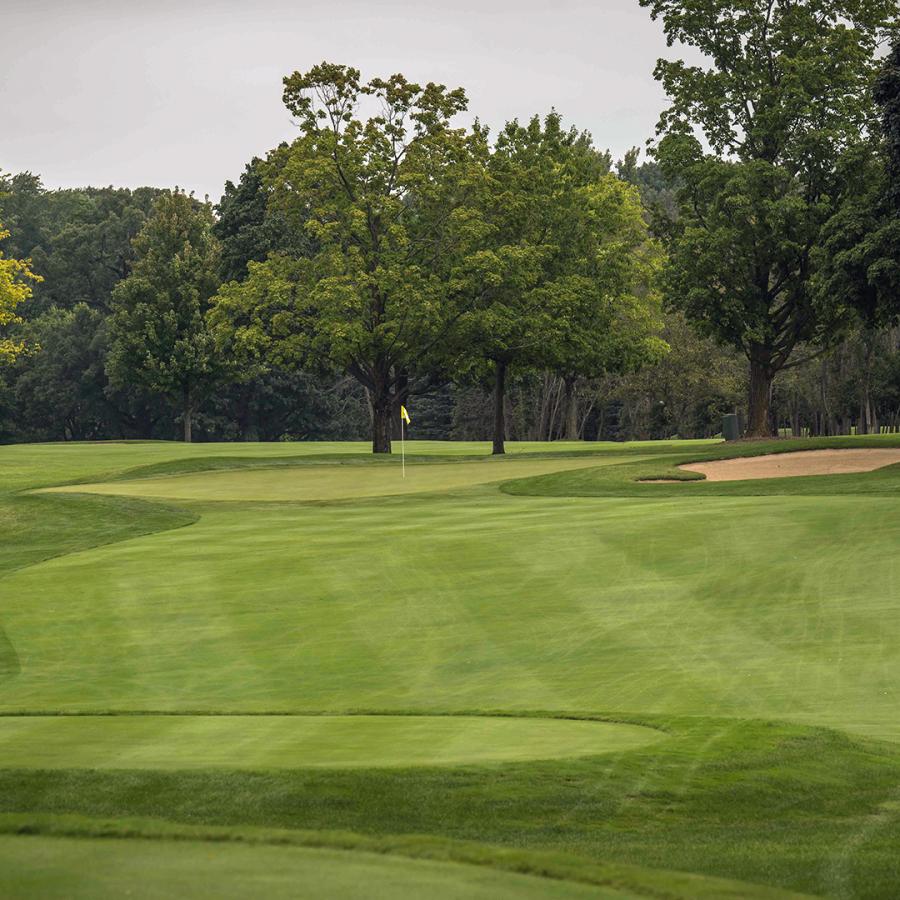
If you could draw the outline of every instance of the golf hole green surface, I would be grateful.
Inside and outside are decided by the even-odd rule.
[[[476,716],[266,716],[125,715],[121,716],[44,716],[0,717],[0,766],[39,768],[93,768],[176,769],[216,767],[243,769],[321,767],[385,767],[454,764],[575,757],[625,751],[663,739],[662,732],[635,725],[579,720]]]
[[[400,463],[363,466],[333,465],[307,465],[291,467],[214,471],[65,486],[48,490],[54,492],[96,493],[176,500],[211,501],[273,501],[284,502],[336,500],[444,491],[579,468],[595,467],[636,460],[641,457],[615,457],[584,456],[533,460],[515,458],[447,463],[407,463],[405,478]]]
[[[232,898],[329,898],[333,900],[368,900],[427,897],[436,900],[465,897],[474,900],[579,900],[584,897],[605,900],[635,896],[626,892],[495,870],[486,867],[377,855],[365,852],[183,841],[164,841],[16,836],[0,836],[0,895],[8,900],[30,900],[34,898],[76,900],[129,897],[138,898],[213,897],[225,900]]]

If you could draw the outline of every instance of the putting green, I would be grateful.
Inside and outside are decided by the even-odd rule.
[[[453,490],[481,484],[640,460],[642,456],[609,455],[605,457],[589,456],[531,460],[514,457],[450,463],[408,463],[404,478],[400,463],[363,466],[315,465],[278,468],[218,471],[56,487],[47,490],[56,493],[96,493],[176,500],[209,501],[312,501],[352,499]]]
[[[35,898],[70,900],[130,897],[143,898],[199,897],[234,898],[331,898],[335,900],[367,900],[427,897],[431,900],[453,900],[464,897],[474,900],[563,900],[618,900],[639,895],[623,891],[494,870],[487,867],[418,860],[360,852],[193,841],[165,841],[15,836],[0,836],[0,895],[7,900],[31,900]]]
[[[370,459],[359,445],[103,445],[0,447],[0,714],[0,831],[49,835],[164,837],[144,858],[98,839],[53,856],[17,837],[0,862],[0,896],[194,895],[218,891],[217,869],[243,894],[278,896],[282,871],[313,896],[344,896],[324,857],[304,868],[272,845],[257,856],[229,844],[207,869],[185,849],[192,841],[215,838],[375,850],[571,877],[658,897],[774,897],[754,882],[839,897],[894,897],[897,884],[899,746],[859,735],[900,740],[900,606],[896,584],[900,469],[738,484],[644,485],[634,479],[672,473],[680,462],[761,449],[699,445],[591,446],[583,454],[472,461],[475,445],[418,444],[413,461],[409,496],[376,498],[366,490],[397,494],[397,460]],[[424,883],[352,866],[347,869],[368,896],[479,896],[448,871]],[[32,491],[77,480],[99,482],[110,492],[160,485],[167,504],[134,497]],[[900,445],[891,435],[766,444],[766,449]],[[554,712],[660,725],[665,731],[553,718]],[[639,866],[644,882],[611,871],[620,864]],[[538,896],[566,885],[538,882]],[[705,875],[738,879],[729,888]]]
[[[220,767],[243,769],[433,765],[574,757],[629,750],[661,740],[664,733],[640,726],[604,722],[530,718],[398,716],[147,716],[94,716],[0,717],[0,766],[48,768],[109,768],[178,769]]]

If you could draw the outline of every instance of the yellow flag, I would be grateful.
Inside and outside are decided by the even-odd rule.
[[[400,410],[400,417],[406,424],[410,424],[411,420],[409,415],[405,407],[406,406],[401,405]]]

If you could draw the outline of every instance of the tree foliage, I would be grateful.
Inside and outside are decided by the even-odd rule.
[[[105,356],[103,314],[81,302],[72,309],[53,308],[25,324],[22,332],[28,344],[41,349],[19,360],[14,383],[14,394],[19,408],[18,425],[31,439],[76,440],[96,440],[110,437],[110,425],[115,416],[115,399],[107,395],[104,373]]]
[[[107,370],[113,386],[136,382],[169,398],[181,412],[186,442],[191,440],[192,419],[201,401],[221,376],[223,361],[216,351],[206,317],[210,299],[219,285],[219,245],[212,233],[213,219],[211,207],[177,191],[157,198],[151,215],[134,241],[137,258],[130,275],[113,290]]]
[[[24,349],[24,343],[3,333],[21,320],[18,314],[18,307],[31,296],[33,283],[40,280],[39,276],[35,275],[30,268],[30,261],[5,256],[0,248],[0,365],[12,362]],[[0,222],[0,242],[9,237],[9,233]]]
[[[216,207],[216,218],[214,232],[221,245],[221,276],[223,282],[240,281],[247,277],[249,262],[264,262],[272,252],[288,252],[306,256],[309,251],[309,239],[302,233],[292,233],[282,215],[269,203],[270,189],[266,182],[266,161],[255,157],[246,166],[237,184],[226,181],[223,195]],[[274,152],[282,152],[283,146]]]
[[[881,110],[882,140],[873,147],[866,147],[847,161],[847,181],[854,186],[825,228],[822,251],[819,257],[818,288],[821,295],[833,298],[850,314],[855,314],[868,329],[893,324],[900,316],[900,139],[900,41],[885,62],[875,88],[875,99]]]
[[[29,257],[34,271],[44,279],[35,286],[33,301],[28,304],[28,316],[39,316],[54,306],[69,309],[82,302],[96,309],[107,309],[113,287],[129,273],[135,254],[132,242],[147,218],[154,200],[161,192],[156,189],[88,188],[46,191],[39,177],[26,172],[0,179],[5,217],[13,233],[10,243],[15,255]]]
[[[877,71],[876,44],[894,24],[897,15],[894,0],[801,0],[692,0],[640,0],[661,21],[669,43],[681,42],[701,50],[709,64],[707,68],[660,59],[655,73],[672,102],[659,121],[660,142],[655,152],[668,177],[682,185],[680,226],[671,243],[667,296],[708,332],[742,350],[750,361],[750,434],[769,433],[768,407],[772,378],[791,363],[796,346],[804,342],[826,343],[838,334],[836,310],[824,295],[815,296],[811,284],[816,249],[823,239],[823,229],[853,187],[842,162],[868,140],[875,120],[871,91]],[[694,132],[700,131],[710,149],[704,149]]]
[[[486,289],[483,302],[469,318],[471,330],[466,356],[477,371],[481,361],[489,362],[493,371],[494,411],[494,453],[504,453],[505,427],[504,393],[509,368],[547,368],[565,377],[571,396],[576,379],[633,363],[662,344],[653,342],[655,292],[652,288],[659,252],[647,232],[638,191],[610,173],[610,156],[596,152],[588,135],[564,127],[555,111],[544,118],[534,117],[527,123],[509,122],[496,138],[487,166],[490,181],[485,219],[491,226],[486,246],[497,259],[496,271],[503,273]]]
[[[392,415],[407,396],[427,386],[456,322],[473,299],[473,274],[484,266],[476,251],[485,231],[473,199],[479,189],[481,176],[472,135],[450,126],[452,117],[466,108],[465,92],[430,83],[422,86],[397,75],[362,83],[356,69],[325,63],[285,79],[284,102],[298,122],[301,137],[270,155],[267,172],[271,208],[284,218],[298,245],[305,236],[307,252],[274,253],[265,263],[250,263],[247,281],[226,285],[218,297],[214,319],[222,341],[238,353],[263,354],[304,367],[350,373],[369,393],[373,416],[373,448],[378,452],[390,451]]]
[[[750,360],[751,431],[767,431],[770,419],[819,432],[894,426],[900,266],[900,48],[880,62],[875,43],[895,26],[896,4],[882,0],[642,0],[673,42],[685,42],[705,55],[700,65],[660,60],[656,72],[672,102],[661,118],[655,160],[641,165],[632,150],[611,174],[611,157],[594,149],[589,135],[563,126],[558,114],[509,123],[494,136],[478,123],[466,130],[452,123],[467,104],[463,91],[411,83],[400,75],[364,82],[353,68],[324,64],[285,79],[284,99],[300,130],[297,139],[251,161],[214,210],[186,197],[150,188],[46,191],[36,175],[0,176],[4,220],[12,233],[3,242],[0,316],[7,362],[26,344],[42,351],[18,355],[0,381],[0,414],[5,439],[87,439],[106,436],[172,437],[174,403],[187,432],[221,439],[350,438],[372,429],[374,450],[389,450],[400,404],[414,398],[415,429],[432,437],[493,435],[499,451],[507,433],[521,439],[712,435],[746,379],[734,372],[740,353]],[[660,243],[671,251],[663,281],[669,310],[658,309]],[[850,332],[834,353],[804,363]],[[482,392],[493,381],[493,416]],[[794,368],[773,387],[775,373]]]

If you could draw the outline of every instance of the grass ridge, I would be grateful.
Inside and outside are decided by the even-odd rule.
[[[687,900],[706,897],[728,898],[753,897],[786,900],[808,896],[771,887],[709,876],[613,863],[599,863],[568,854],[521,850],[480,843],[421,835],[381,835],[377,837],[345,831],[194,826],[149,819],[94,819],[78,816],[42,816],[0,813],[0,834],[186,841],[228,842],[354,851],[486,867],[518,874],[622,890],[654,900]]]

